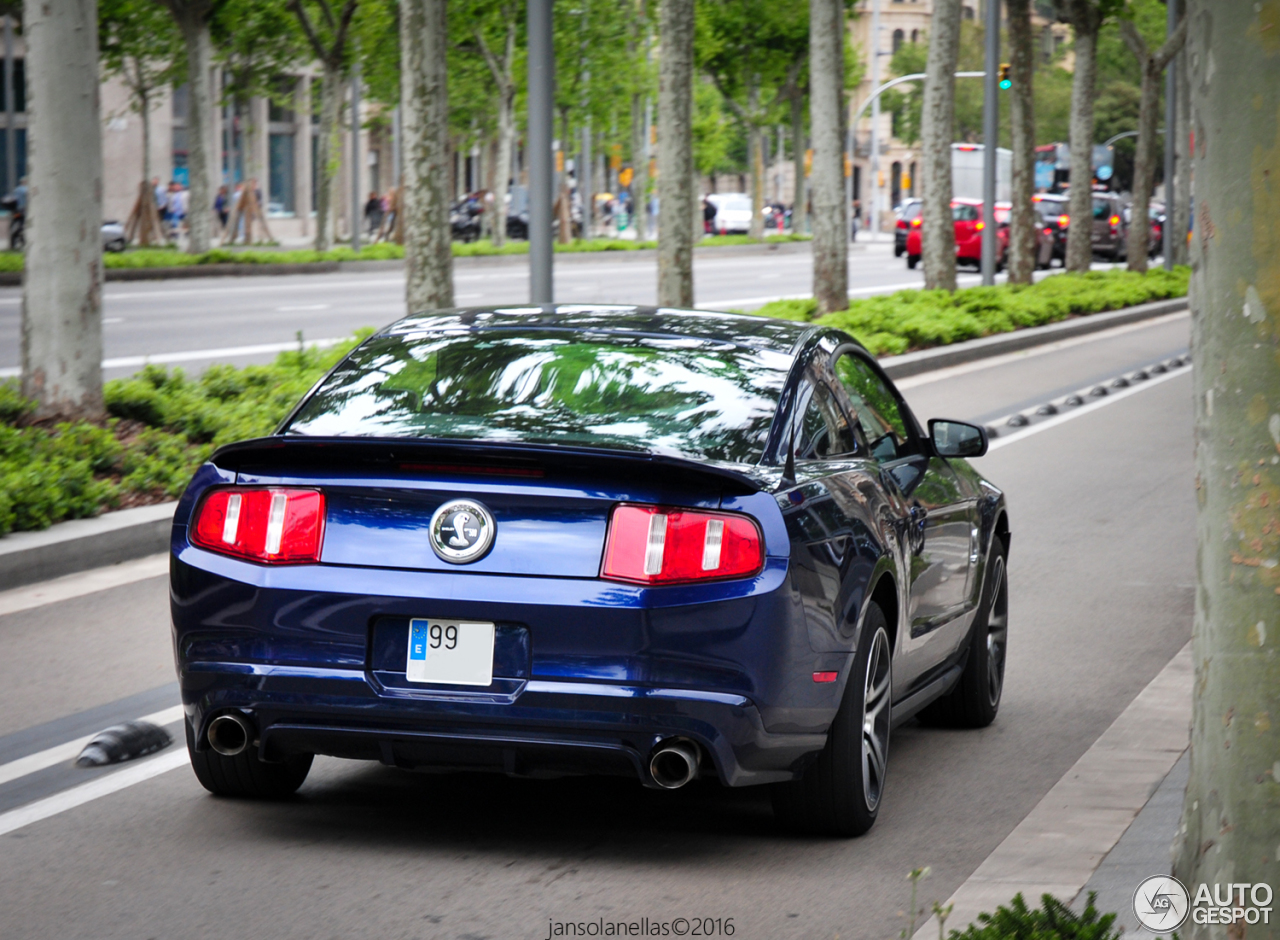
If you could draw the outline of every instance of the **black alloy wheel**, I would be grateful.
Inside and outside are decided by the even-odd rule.
[[[940,727],[981,728],[990,725],[997,715],[1002,695],[1007,653],[1008,617],[1007,549],[1000,536],[994,536],[984,582],[982,599],[972,625],[964,670],[953,691],[926,707],[919,715],[923,723]]]
[[[774,785],[772,799],[776,817],[786,826],[796,830],[843,837],[860,836],[874,825],[884,794],[891,723],[892,671],[892,650],[884,614],[873,601],[867,607],[859,649],[839,709],[829,731],[827,745],[800,780]]]

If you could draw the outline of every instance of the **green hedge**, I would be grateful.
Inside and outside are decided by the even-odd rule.
[[[295,403],[360,337],[323,351],[312,348],[282,353],[271,366],[213,366],[194,379],[180,370],[150,365],[130,379],[108,381],[103,392],[109,417],[105,423],[26,424],[32,406],[19,396],[15,382],[0,383],[0,536],[10,531],[39,529],[61,520],[91,516],[108,509],[153,502],[179,495],[194,471],[218,445],[269,433]],[[1050,277],[1032,287],[973,288],[955,293],[910,291],[859,301],[818,321],[847,329],[877,353],[895,353],[1058,320],[1074,314],[1090,313],[1185,294],[1188,272],[1184,267],[1170,274],[1159,270],[1143,276],[1116,271]],[[799,320],[810,320],[817,311],[813,301],[788,301],[768,305],[760,313]]]
[[[170,268],[230,263],[251,264],[303,264],[325,262],[395,260],[404,258],[403,246],[392,243],[378,243],[367,246],[356,252],[348,246],[340,246],[321,253],[312,249],[280,250],[269,248],[216,248],[202,254],[192,255],[173,248],[141,248],[104,255],[104,267],[110,269]],[[657,241],[630,241],[600,238],[554,245],[555,252],[585,253],[655,249]],[[485,239],[470,243],[454,242],[452,248],[455,257],[519,255],[528,253],[528,241],[510,241],[499,248]],[[706,236],[697,243],[698,247],[710,247],[753,244],[753,240],[745,235]],[[16,272],[23,270],[23,254],[0,250],[0,272]],[[809,240],[806,235],[767,235],[764,243],[776,243]]]
[[[1169,273],[1160,268],[1143,274],[1117,270],[1056,274],[1031,285],[1006,285],[968,288],[951,293],[943,291],[904,290],[896,293],[851,301],[848,308],[818,318],[815,300],[776,301],[757,310],[756,314],[800,321],[814,321],[848,331],[876,355],[891,355],[1054,322],[1073,316],[1118,309],[1157,300],[1187,295],[1190,268],[1180,267]]]
[[[1096,892],[1088,893],[1085,910],[1078,915],[1066,904],[1049,894],[1042,895],[1042,907],[1029,909],[1020,893],[1016,895],[1008,906],[999,906],[994,913],[979,913],[975,923],[968,926],[963,932],[952,930],[947,940],[1120,940],[1122,930],[1113,928],[1117,915],[1112,912],[1101,916],[1095,906]]]
[[[0,383],[0,535],[13,531],[41,529],[62,520],[92,516],[104,510],[160,501],[181,494],[195,470],[218,445],[270,433],[298,399],[369,331],[362,331],[360,337],[323,351],[312,348],[280,354],[271,366],[213,366],[194,379],[181,370],[149,365],[132,378],[105,383],[104,395],[109,417],[103,425],[86,422],[24,425],[32,406],[20,396],[14,381]]]

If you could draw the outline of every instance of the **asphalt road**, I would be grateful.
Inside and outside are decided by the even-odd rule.
[[[295,800],[269,805],[207,796],[185,765],[0,836],[0,934],[7,938],[423,938],[546,938],[550,921],[733,918],[736,938],[889,938],[903,929],[910,868],[931,866],[919,898],[923,904],[949,896],[1188,640],[1192,617],[1195,550],[1190,368],[1182,368],[1063,422],[1005,438],[977,465],[1008,492],[1012,523],[1010,650],[1003,708],[993,727],[959,733],[905,725],[892,741],[887,795],[875,829],[851,841],[795,837],[775,827],[764,791],[697,784],[675,793],[647,791],[629,780],[584,778],[553,781],[422,774],[322,758]],[[0,616],[0,782],[11,760],[118,720],[146,714],[174,703],[165,578],[157,577]],[[1177,316],[903,384],[919,415],[985,419],[1186,351],[1189,318]],[[0,784],[0,833],[13,812],[96,775],[108,782],[172,751],[106,772],[56,767]]]
[[[149,360],[197,370],[215,361],[239,364],[270,361],[280,350],[294,344],[299,331],[307,341],[341,338],[361,327],[385,325],[405,314],[403,272],[383,269],[363,273],[237,278],[211,278],[107,283],[104,289],[104,353],[108,379],[132,373]],[[695,302],[705,309],[753,309],[776,297],[812,296],[812,261],[808,244],[707,251],[695,253]],[[656,303],[656,259],[648,254],[557,255],[554,285],[558,302],[649,304]],[[460,307],[528,302],[528,257],[460,259],[455,268],[455,301]],[[894,259],[889,243],[855,245],[849,256],[851,296],[861,296],[922,285],[922,272],[906,270],[904,259]],[[21,288],[0,288],[0,376],[16,374],[20,360]],[[963,286],[980,283],[980,276],[968,271],[959,278]]]

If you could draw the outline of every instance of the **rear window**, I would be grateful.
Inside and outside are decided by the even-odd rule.
[[[488,329],[476,331],[429,331],[373,337],[346,358],[313,394],[281,433],[300,435],[463,439],[558,444],[668,453],[750,464],[759,461],[792,357],[787,354],[701,340],[600,333]]]
[[[721,197],[719,204],[719,209],[726,209],[736,211],[750,211],[752,207],[751,200],[748,195],[740,194],[729,194]]]

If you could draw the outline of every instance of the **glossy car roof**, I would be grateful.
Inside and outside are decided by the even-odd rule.
[[[792,352],[799,342],[814,330],[814,325],[753,315],[644,306],[572,304],[553,305],[514,305],[441,310],[406,317],[381,330],[380,335],[402,335],[415,332],[460,329],[515,329],[626,333],[674,337],[784,352]]]

